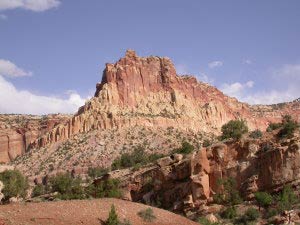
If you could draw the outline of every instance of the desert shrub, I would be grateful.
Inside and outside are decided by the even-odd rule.
[[[183,154],[189,154],[193,152],[194,150],[194,146],[189,143],[185,141],[183,143],[182,141],[182,146],[179,148],[172,151],[173,155],[174,153]]]
[[[142,218],[145,222],[153,222],[156,218],[156,216],[155,216],[153,211],[152,208],[147,208],[147,209],[139,211],[138,214],[138,216]]]
[[[107,168],[97,167],[89,167],[88,170],[88,176],[93,179],[97,177],[100,177],[107,173],[109,170]]]
[[[201,217],[197,219],[197,222],[203,225],[217,225],[220,223],[214,222],[216,223],[210,222],[207,218],[203,217]]]
[[[37,184],[33,189],[32,193],[32,197],[35,197],[40,196],[44,194],[45,194],[45,189],[44,185],[40,184]]]
[[[134,167],[134,169],[137,169],[144,165],[148,163],[150,163],[160,158],[165,156],[162,154],[152,153],[154,154],[147,154],[141,146],[137,146],[132,153],[125,153],[121,155],[121,157],[116,158],[113,162],[111,166],[112,170],[121,169],[132,167]]]
[[[281,138],[289,138],[293,137],[293,135],[296,129],[299,128],[299,123],[298,125],[297,121],[293,120],[291,116],[289,115],[284,115],[282,119],[282,126],[279,132],[278,133],[278,137]]]
[[[262,152],[266,152],[272,150],[274,148],[272,144],[270,143],[263,143],[261,146],[261,150]]]
[[[7,170],[5,171],[0,173],[0,179],[3,183],[4,184],[4,188],[2,191],[2,192],[4,195],[4,201],[10,200],[9,199],[9,198],[14,197],[23,197],[23,199],[26,195],[26,192],[29,186],[28,187],[28,182],[26,178],[22,175],[20,171],[16,170]]]
[[[278,208],[280,212],[282,212],[286,210],[291,210],[292,206],[296,203],[298,202],[297,197],[293,190],[291,186],[285,186],[280,194],[278,195],[277,200]]]
[[[210,140],[206,139],[203,141],[203,147],[207,147],[211,145],[212,143]]]
[[[240,139],[242,136],[244,134],[248,132],[248,128],[245,121],[243,120],[232,120],[222,126],[221,130],[222,132],[221,140],[232,138],[236,140]]]
[[[118,216],[116,212],[114,204],[113,206],[112,204],[111,209],[109,213],[108,219],[105,221],[105,225],[119,225],[120,222],[119,221]]]
[[[86,191],[89,196],[96,198],[110,197],[111,198],[120,198],[122,197],[122,193],[119,186],[120,185],[120,181],[116,179],[110,179],[102,181],[98,184],[92,184],[87,187]]]
[[[246,221],[254,221],[258,219],[259,215],[260,215],[258,210],[252,207],[250,208],[248,208],[244,214],[243,216],[243,220]]]
[[[262,132],[260,130],[256,129],[257,130],[252,131],[249,136],[249,137],[254,139],[258,139],[262,137]]]
[[[237,216],[237,211],[235,207],[233,206],[231,206],[222,211],[220,215],[221,215],[222,218],[227,219],[235,219]]]
[[[266,218],[270,218],[278,214],[278,211],[277,210],[273,208],[269,208],[266,212],[265,216]]]
[[[279,129],[282,125],[281,123],[270,123],[267,128],[266,130],[267,132],[271,132],[271,131]]]
[[[272,194],[271,196],[269,193],[265,192],[256,192],[255,194],[255,198],[258,204],[259,208],[259,211],[261,207],[265,207],[264,208],[268,207],[272,204],[273,200]]]
[[[218,203],[221,204],[225,204],[233,206],[242,202],[239,192],[236,187],[236,183],[234,179],[233,178],[230,178],[221,180],[218,181],[219,186],[222,186],[222,191],[214,196],[214,200]]]
[[[82,199],[85,197],[84,192],[84,190],[81,184],[82,184],[82,180],[79,178],[74,178],[68,173],[64,173],[66,174],[59,174],[54,177],[49,178],[50,188],[52,192],[57,192],[59,193],[58,197],[63,200],[70,199]]]

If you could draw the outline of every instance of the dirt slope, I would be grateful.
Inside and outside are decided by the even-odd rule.
[[[140,210],[146,209],[149,206],[116,199],[98,199],[96,200],[74,200],[70,201],[48,202],[36,203],[14,204],[0,206],[0,225],[53,225],[75,225],[80,224],[97,225],[101,224],[100,220],[106,220],[112,204],[114,204],[120,219],[129,219],[133,225],[191,225],[195,225],[198,224],[185,218],[167,211],[156,208],[152,208],[157,219],[151,223],[144,222],[137,214]]]

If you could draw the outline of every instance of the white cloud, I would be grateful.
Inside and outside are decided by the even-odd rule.
[[[235,97],[239,99],[242,99],[244,94],[247,89],[252,88],[254,86],[254,82],[253,81],[249,81],[243,84],[238,82],[237,82],[230,84],[228,84],[226,83],[221,86],[221,90],[226,94],[230,96]]]
[[[206,74],[205,73],[201,73],[199,77],[199,80],[205,83],[212,84],[214,83],[214,79],[210,77]]]
[[[80,95],[73,91],[68,91],[68,98],[64,99],[63,98],[47,96],[39,95],[34,94],[29,91],[25,90],[17,90],[15,86],[10,82],[4,79],[4,77],[0,76],[0,113],[10,113],[33,114],[37,114],[60,113],[73,113],[77,111],[77,109],[85,103],[86,99],[81,97]]]
[[[213,68],[219,67],[223,66],[223,62],[221,61],[212,61],[214,62],[210,62],[208,65],[208,67],[212,69]]]
[[[3,14],[0,14],[0,19],[2,20],[6,20],[7,18],[7,16]]]
[[[281,67],[274,70],[267,77],[266,82],[269,82],[265,85],[266,89],[265,90],[261,90],[254,93],[249,90],[254,86],[254,82],[250,81],[244,84],[238,82],[230,84],[225,84],[221,85],[221,90],[226,94],[230,96],[238,98],[241,101],[246,102],[252,104],[272,104],[292,101],[300,97],[300,64],[286,64]],[[274,87],[267,88],[271,83]]]
[[[15,9],[19,8],[33,11],[38,12],[49,10],[49,9],[58,7],[61,3],[59,0],[0,0],[0,10],[6,10]]]
[[[0,75],[10,77],[14,77],[31,76],[32,74],[32,72],[28,71],[26,71],[22,69],[17,66],[12,62],[8,60],[0,59]]]
[[[184,75],[188,74],[188,70],[186,65],[184,64],[178,64],[174,67],[176,67],[176,70],[177,74]]]

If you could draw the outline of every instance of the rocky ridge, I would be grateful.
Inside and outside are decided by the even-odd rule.
[[[97,130],[138,126],[167,128],[171,126],[179,129],[186,130],[200,131],[218,133],[222,125],[232,119],[242,118],[246,120],[251,129],[257,129],[265,130],[269,122],[279,122],[283,114],[290,114],[295,116],[299,121],[300,109],[298,102],[283,104],[279,107],[269,106],[251,106],[247,104],[239,102],[234,98],[228,97],[216,88],[202,82],[197,81],[196,77],[188,76],[180,76],[176,74],[175,68],[171,60],[166,57],[139,57],[133,50],[128,50],[124,58],[122,58],[114,64],[107,63],[103,73],[102,82],[97,84],[96,89],[95,96],[79,109],[77,114],[64,123],[56,127],[51,131],[31,143],[31,147],[39,148],[59,141],[68,139],[75,134],[92,130]]]

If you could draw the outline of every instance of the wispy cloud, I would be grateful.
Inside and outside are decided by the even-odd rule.
[[[24,69],[20,68],[17,66],[12,62],[8,60],[0,59],[0,75],[8,77],[14,77],[31,76],[33,73],[30,71],[25,71]]]
[[[223,66],[223,62],[221,61],[213,61],[209,63],[208,66],[209,68],[213,69],[214,68]]]
[[[8,10],[15,9],[19,8],[33,11],[38,12],[46,11],[47,10],[58,7],[61,3],[59,0],[1,0],[0,3],[0,10]]]

